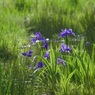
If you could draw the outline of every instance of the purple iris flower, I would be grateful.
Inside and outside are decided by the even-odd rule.
[[[36,32],[35,35],[36,36],[32,39],[32,43],[36,43],[37,40],[44,42],[45,40],[44,36],[43,38],[40,32]]]
[[[36,40],[38,39],[34,38],[32,39],[32,43],[36,43]]]
[[[42,37],[40,32],[36,32],[35,34],[37,40],[38,38],[38,40]]]
[[[49,51],[46,51],[45,55],[44,53],[44,58],[49,59],[50,57]]]
[[[49,42],[45,41],[42,46],[42,48],[45,48],[47,50],[49,47],[48,43]]]
[[[41,68],[45,65],[41,62],[38,62],[38,66],[36,67]]]
[[[45,42],[45,38],[43,37],[42,36],[39,40],[39,41],[44,42]]]
[[[22,55],[24,56],[31,57],[33,52],[31,49],[29,52],[23,52]]]
[[[62,31],[58,36],[59,39],[62,35],[63,38],[69,35],[71,35],[75,36],[75,33],[71,31],[73,30],[71,29],[67,29],[69,30],[66,29],[62,30]]]
[[[66,64],[63,60],[62,58],[58,58],[57,61],[58,64],[60,64],[60,63],[64,65],[65,67],[66,65]]]
[[[60,52],[71,52],[72,50],[70,47],[63,43],[62,42],[61,47],[59,51]]]
[[[68,29],[69,33],[67,34],[71,35],[70,34],[74,36],[76,36],[74,32],[73,33],[72,29]]]

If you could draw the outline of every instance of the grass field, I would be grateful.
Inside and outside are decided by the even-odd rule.
[[[0,95],[94,95],[95,89],[95,14],[95,1],[93,0],[37,0],[0,0]],[[43,37],[48,38],[50,39],[49,46],[48,50],[43,49],[41,48],[42,42],[35,43],[37,44],[33,46],[31,40],[32,42],[31,36],[37,32],[40,31]],[[64,28],[69,29],[71,28],[76,35],[75,37],[72,36],[58,39],[58,35],[61,31],[61,29],[66,29]],[[65,52],[59,52],[61,42],[53,42],[53,39],[57,41],[64,40],[66,44],[70,45],[72,51],[71,53]],[[85,35],[85,40],[84,37],[79,40],[79,43],[75,40],[78,39],[78,35]],[[45,51],[49,51],[49,59],[43,55],[47,52]],[[32,50],[34,54],[26,56],[28,55],[26,54],[32,54],[27,52],[31,50]],[[58,59],[62,58],[61,62],[58,65]],[[75,39],[74,41],[70,41],[70,39]],[[40,63],[44,63],[44,66]],[[21,54],[24,53],[24,56]]]

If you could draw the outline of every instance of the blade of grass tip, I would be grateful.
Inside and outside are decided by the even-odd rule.
[[[52,44],[50,44],[50,49],[51,47],[50,52],[50,60],[51,68],[51,72],[53,80],[57,81],[56,80],[56,76],[58,68],[57,64],[57,60],[56,56],[57,58],[56,54],[56,50],[53,49]]]
[[[82,80],[80,81],[84,83],[84,79],[86,75],[86,72],[85,72],[81,62],[78,57],[77,60],[77,68],[76,66],[77,72],[78,74],[80,79]]]
[[[70,81],[73,76],[76,72],[76,69],[67,76],[69,77],[67,77],[63,75],[62,74],[63,78],[62,76],[62,82],[61,80],[62,83],[60,84],[65,85],[61,87],[64,89],[64,93],[66,94],[67,93],[69,88],[68,87],[70,83]],[[63,82],[63,80],[64,80],[64,81]]]
[[[74,71],[69,74],[67,79],[67,83],[69,83],[72,77],[76,72],[76,68]]]
[[[95,62],[95,46],[93,46],[91,58],[92,58],[92,62]]]
[[[55,68],[55,64],[56,66],[55,62],[56,58],[55,60],[55,55],[52,44],[51,42],[50,47],[50,62],[52,67],[51,67],[54,72]]]
[[[91,58],[90,57],[89,55],[89,68],[88,66],[89,70],[88,73],[90,76],[90,77],[94,78],[95,74],[94,75],[95,69],[95,63],[94,65],[95,61],[95,57],[94,54],[95,56],[94,52],[95,54],[94,49],[93,47]]]
[[[85,78],[88,79],[89,68],[90,62],[90,58],[89,54],[87,54],[86,50],[83,55],[83,60],[82,64],[85,72]]]

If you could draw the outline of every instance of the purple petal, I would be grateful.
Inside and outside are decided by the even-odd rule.
[[[43,37],[42,36],[40,32],[36,32],[35,34],[35,38],[32,39],[32,43],[36,43],[37,39],[38,40],[42,42],[45,42],[45,38]]]
[[[41,38],[41,33],[40,32],[36,32],[35,35],[36,35],[36,39],[37,39]]]
[[[47,50],[49,47],[48,43],[49,42],[45,41],[42,46],[42,48],[45,48]]]
[[[42,37],[38,39],[39,41],[44,42],[45,42],[45,39],[46,38]]]
[[[36,40],[38,39],[34,38],[32,39],[32,43],[36,43]]]
[[[51,58],[50,57],[49,51],[46,51],[46,54],[43,56],[47,59]]]
[[[59,39],[62,35],[63,38],[69,35],[71,35],[75,36],[75,33],[71,31],[73,30],[71,29],[67,29],[69,30],[65,29],[63,30],[62,31],[59,35],[58,33],[58,37]]]
[[[31,49],[29,52],[25,52],[21,54],[24,56],[31,57],[33,52]]]
[[[59,52],[63,52],[61,51],[66,52],[71,52],[72,50],[70,47],[63,43],[62,42],[61,47],[59,51]]]
[[[30,57],[32,56],[33,51],[31,49],[28,53],[27,51],[27,56]]]
[[[60,63],[64,65],[65,67],[66,65],[66,64],[63,60],[62,58],[58,58],[57,61],[58,64],[60,64]]]
[[[38,62],[38,68],[42,68],[44,65],[42,62]]]
[[[23,52],[22,55],[25,56],[28,54],[25,52]]]
[[[72,29],[68,29],[70,35],[71,34],[74,36],[76,36],[74,32],[73,33]]]

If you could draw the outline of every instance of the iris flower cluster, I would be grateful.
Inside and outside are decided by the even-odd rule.
[[[58,35],[58,38],[63,37],[64,38],[69,35],[71,35],[75,36],[75,33],[71,30],[73,29],[67,29],[69,30],[65,29],[63,30],[62,28],[62,32]]]
[[[33,40],[31,41],[33,45],[34,44],[38,41],[42,42],[42,44],[41,48],[42,48],[46,49],[46,53],[43,55],[45,59],[46,57],[47,60],[51,58],[50,57],[49,45],[48,41],[42,36],[40,32],[36,32],[35,35],[35,37],[31,39]],[[75,36],[75,33],[71,30],[73,29],[67,29],[69,30],[66,29],[62,30],[62,31],[59,35],[58,33],[58,38],[62,37],[63,38],[69,36],[67,35],[71,35]],[[72,50],[69,46],[64,43],[63,42],[60,46],[60,48],[59,53],[66,52],[71,52]],[[22,55],[27,57],[31,57],[33,53],[33,51],[31,50],[27,52],[23,52]],[[57,58],[57,63],[60,64],[64,64],[62,65],[66,66],[66,64],[62,58],[60,57]],[[43,68],[41,67],[45,66],[43,62],[41,61],[37,63],[37,68]]]
[[[36,43],[36,41],[40,41],[44,42],[45,40],[44,36],[43,38],[40,32],[36,32],[35,35],[36,36],[32,39],[32,43]]]

